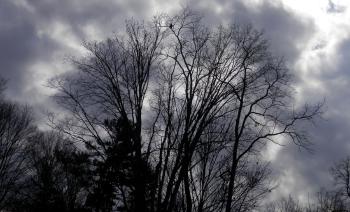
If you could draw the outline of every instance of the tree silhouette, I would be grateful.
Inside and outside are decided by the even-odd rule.
[[[60,122],[52,121],[53,126],[73,139],[84,143],[93,163],[94,177],[94,190],[88,199],[92,207],[99,211],[188,211],[248,211],[257,207],[261,198],[273,188],[269,181],[269,169],[265,162],[255,162],[261,158],[259,154],[267,142],[280,142],[279,137],[286,137],[301,147],[307,147],[308,142],[306,134],[298,128],[298,124],[311,121],[320,114],[321,105],[299,107],[294,110],[291,83],[291,74],[282,60],[268,52],[268,45],[261,32],[255,30],[250,26],[235,25],[228,27],[218,27],[214,29],[205,26],[199,16],[186,9],[179,14],[172,17],[164,16],[157,17],[150,23],[127,22],[126,35],[123,39],[118,37],[98,43],[84,44],[89,53],[88,57],[72,61],[77,69],[77,74],[54,79],[50,84],[60,92],[55,96],[58,103],[69,112],[70,117]]]
[[[1,92],[5,87],[5,81],[0,78],[0,210],[3,210],[9,203],[9,199],[13,198],[21,188],[22,178],[27,168],[24,166],[25,154],[24,150],[27,137],[32,133],[34,129],[30,112],[28,107],[18,105],[18,104],[10,102],[4,99]]]
[[[110,130],[111,136],[111,140],[105,143],[106,149],[105,161],[94,160],[94,165],[96,168],[94,172],[98,179],[94,183],[94,191],[88,196],[90,206],[98,211],[110,211],[113,209],[115,197],[120,195],[122,204],[115,205],[119,211],[132,211],[136,210],[134,204],[136,196],[135,192],[137,192],[135,186],[137,178],[137,173],[141,172],[143,175],[146,191],[144,192],[147,194],[153,180],[152,171],[146,161],[137,166],[140,170],[135,170],[134,167],[136,167],[135,163],[138,163],[135,151],[135,144],[133,136],[135,128],[129,120],[117,119],[119,120],[105,120],[106,127]],[[145,196],[145,202],[149,199]]]
[[[348,157],[338,162],[331,168],[331,172],[334,178],[335,182],[340,189],[340,191],[344,197],[350,198],[350,157]]]
[[[89,211],[85,206],[86,197],[90,184],[90,170],[88,156],[74,149],[69,140],[65,139],[57,133],[53,132],[37,132],[30,137],[26,149],[26,159],[25,164],[28,170],[21,188],[16,197],[12,199],[12,205],[6,209],[12,211]]]

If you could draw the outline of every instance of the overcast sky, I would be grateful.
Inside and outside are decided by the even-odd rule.
[[[45,122],[45,111],[59,109],[50,98],[54,91],[44,86],[48,79],[56,75],[73,70],[67,61],[67,57],[80,55],[83,51],[82,41],[101,40],[124,30],[124,21],[132,17],[138,20],[148,20],[154,15],[164,12],[171,14],[186,6],[204,15],[206,22],[211,25],[237,23],[251,23],[256,29],[263,29],[274,53],[285,57],[288,66],[297,78],[295,83],[297,103],[308,102],[312,103],[326,99],[324,119],[309,129],[310,137],[314,144],[314,153],[310,154],[291,145],[284,147],[272,146],[266,155],[278,175],[279,187],[273,194],[275,196],[292,194],[304,201],[321,187],[332,186],[328,168],[336,161],[350,154],[350,91],[350,1],[342,0],[232,0],[190,0],[184,1],[172,0],[46,0],[0,0],[0,75],[9,80],[6,93],[9,99],[32,105],[41,124]]]

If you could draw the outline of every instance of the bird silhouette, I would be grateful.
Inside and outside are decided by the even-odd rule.
[[[172,29],[173,28],[173,24],[171,23],[170,22],[169,28]]]

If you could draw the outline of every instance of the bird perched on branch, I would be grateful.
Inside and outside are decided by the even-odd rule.
[[[169,28],[172,29],[173,28],[173,24],[171,23],[170,22]]]

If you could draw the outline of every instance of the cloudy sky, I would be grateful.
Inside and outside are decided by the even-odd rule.
[[[297,102],[315,102],[326,99],[324,119],[309,129],[310,137],[314,144],[314,153],[310,154],[291,145],[284,147],[272,146],[266,154],[279,178],[279,187],[273,196],[292,194],[304,201],[321,187],[327,187],[332,185],[328,171],[333,163],[350,153],[350,88],[350,1],[344,0],[189,0],[144,0],[5,0],[0,0],[0,75],[9,80],[6,95],[13,100],[28,104],[34,108],[40,124],[45,122],[45,112],[49,110],[59,110],[50,97],[54,92],[45,86],[48,79],[56,75],[73,70],[67,61],[68,57],[82,55],[82,41],[101,40],[124,30],[124,21],[132,17],[139,20],[149,19],[154,15],[164,12],[171,14],[186,6],[204,15],[206,22],[211,25],[237,23],[251,23],[256,28],[264,30],[265,36],[269,39],[272,51],[276,54],[284,56],[289,67],[296,77],[295,85]]]

